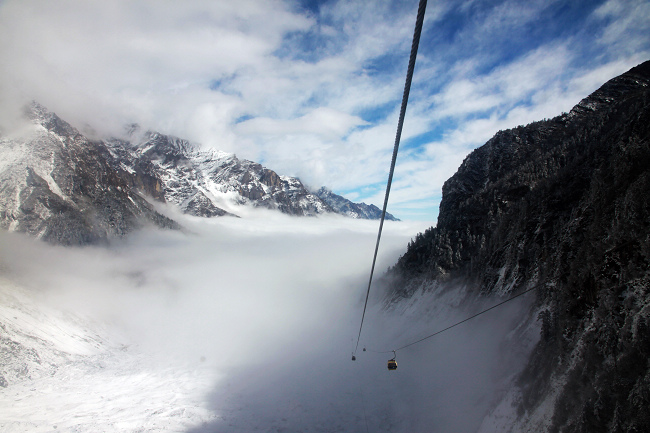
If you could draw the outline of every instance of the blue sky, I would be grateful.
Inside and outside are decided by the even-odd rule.
[[[381,206],[391,157],[418,0],[374,1],[191,0],[182,2],[149,0],[94,2],[75,0],[28,1],[6,0],[0,3],[0,106],[5,124],[22,101],[36,99],[79,127],[90,126],[98,134],[119,134],[124,124],[134,122],[256,161],[282,174],[296,176],[315,189],[323,185],[351,199]],[[466,155],[500,130],[561,114],[611,78],[650,58],[650,2],[638,0],[572,1],[564,0],[450,0],[429,1],[388,211],[402,219],[435,221],[443,182],[453,174]]]

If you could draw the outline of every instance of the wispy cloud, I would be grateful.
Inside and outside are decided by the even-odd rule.
[[[650,5],[646,2],[642,0],[623,1],[619,0],[608,0],[597,9],[594,13],[594,19],[602,20],[607,24],[598,38],[598,43],[610,47],[611,50],[621,50],[628,55],[638,55],[648,50],[648,19],[650,16]]]
[[[355,199],[381,204],[391,154],[418,1],[350,1],[310,2],[248,0],[239,2],[193,0],[185,2],[118,1],[97,3],[69,0],[23,2],[7,0],[0,5],[0,91],[5,125],[12,107],[25,100],[36,99],[82,128],[87,123],[102,134],[119,133],[124,123],[135,122],[258,161],[281,173],[300,176],[305,183],[316,187],[324,184]],[[422,202],[430,204],[427,218],[434,214],[442,183],[469,152],[500,130],[562,113],[608,79],[650,57],[648,4],[643,1],[564,2],[460,1],[429,4],[409,104],[391,203],[398,206],[400,218],[423,218]]]

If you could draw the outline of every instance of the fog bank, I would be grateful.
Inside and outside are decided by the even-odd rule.
[[[389,372],[385,366],[392,353],[384,353],[444,327],[475,312],[481,305],[459,306],[455,300],[421,293],[418,302],[406,302],[386,311],[373,300],[366,316],[360,351],[355,362],[349,360],[355,345],[379,222],[352,220],[338,217],[294,218],[261,211],[243,218],[184,219],[185,232],[143,231],[106,247],[67,248],[47,246],[10,235],[0,236],[0,258],[5,273],[33,290],[52,306],[92,317],[115,328],[155,362],[212,370],[215,378],[209,392],[201,397],[216,419],[190,431],[241,432],[256,431],[325,432],[336,431],[413,432],[472,431],[513,374],[517,372],[522,354],[509,345],[522,302],[514,303],[426,342],[398,352],[398,370]],[[387,221],[384,229],[372,294],[381,294],[381,275],[404,251],[409,240],[428,225]]]

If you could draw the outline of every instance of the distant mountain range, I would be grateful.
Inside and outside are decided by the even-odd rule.
[[[375,205],[356,204],[324,188],[313,194],[297,178],[281,175],[255,162],[239,159],[233,154],[217,151],[204,151],[186,140],[150,131],[141,132],[136,124],[131,126],[128,139],[92,140],[38,103],[32,103],[25,112],[33,126],[18,137],[0,137],[0,227],[10,231],[24,232],[50,242],[65,244],[81,244],[101,242],[115,236],[121,236],[148,224],[164,228],[180,228],[179,224],[156,210],[156,202],[173,204],[186,214],[202,217],[236,216],[242,206],[262,207],[298,217],[334,213],[354,218],[379,219],[382,213]],[[395,220],[392,215],[386,214],[386,219]]]
[[[353,218],[368,219],[380,219],[381,217],[382,210],[373,204],[369,205],[362,203],[354,203],[347,199],[334,193],[325,187],[321,187],[315,194],[325,202],[333,209],[337,212]],[[389,213],[386,213],[385,219],[395,221],[400,221]]]

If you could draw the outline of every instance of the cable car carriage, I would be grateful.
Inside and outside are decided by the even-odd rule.
[[[394,350],[393,352],[395,356],[392,359],[388,360],[387,365],[388,370],[397,370],[396,355]]]

